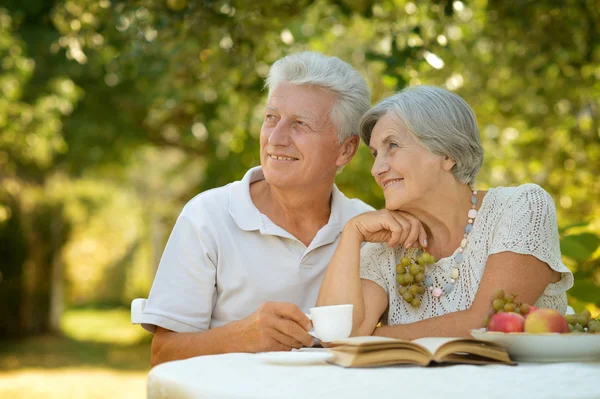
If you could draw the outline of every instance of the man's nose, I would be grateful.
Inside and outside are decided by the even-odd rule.
[[[377,156],[375,160],[371,169],[371,174],[376,178],[382,174],[387,172],[390,170],[389,163],[381,156]]]
[[[286,146],[290,144],[290,128],[289,123],[282,118],[278,122],[274,129],[270,132],[268,140],[269,144],[273,146]]]

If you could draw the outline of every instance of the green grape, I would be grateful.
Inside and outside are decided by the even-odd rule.
[[[584,327],[578,323],[574,325],[574,329],[580,332],[584,332]]]
[[[506,304],[505,304],[503,309],[507,312],[515,312],[513,311],[517,308],[516,307],[513,303],[508,303]]]
[[[436,259],[432,255],[428,254],[428,262],[426,263],[431,264],[432,264],[436,263]]]
[[[588,310],[586,309],[581,312],[582,317],[583,316],[587,318],[585,319],[588,319],[588,322],[591,318],[591,312]]]
[[[515,296],[516,295],[508,294],[504,296],[504,300],[507,302],[513,302],[515,298]]]
[[[593,333],[600,333],[600,322],[595,321],[591,321],[589,324],[588,328],[588,332]]]
[[[396,267],[396,273],[398,274],[405,273],[405,267],[399,264]]]
[[[419,283],[423,282],[425,277],[424,274],[425,273],[420,272],[415,276],[415,280]]]
[[[405,286],[401,286],[398,290],[398,291],[400,295],[404,295],[408,290]]]
[[[409,273],[413,275],[413,276],[418,274],[420,271],[420,266],[415,264],[414,264],[409,267]]]
[[[578,324],[579,324],[585,327],[586,326],[587,326],[589,320],[585,315],[581,314],[577,315]]]
[[[500,289],[494,293],[493,298],[494,299],[504,299],[505,294],[503,289]]]
[[[528,314],[530,310],[530,305],[526,304],[522,304],[520,307],[521,314],[524,316]]]
[[[405,267],[410,265],[411,263],[411,259],[407,257],[402,257],[400,261],[400,264]]]
[[[419,289],[417,285],[412,285],[409,287],[409,291],[413,296],[418,294],[418,291]]]
[[[418,286],[419,290],[418,294],[423,295],[425,293],[426,289],[427,288],[423,285],[420,285]]]
[[[417,308],[419,307],[421,303],[420,299],[414,297],[410,303],[413,308]]]
[[[413,275],[409,273],[405,273],[404,276],[404,278],[405,282],[409,284],[413,282],[414,278],[414,276]]]
[[[574,328],[574,327],[573,325],[569,323],[568,326],[570,332],[573,332]]]
[[[397,282],[401,285],[405,285],[405,275],[403,274],[398,274],[396,277]]]
[[[405,292],[403,295],[403,299],[407,302],[410,303],[413,299],[413,295],[409,292]]]
[[[521,311],[520,307],[516,307],[513,311],[515,313],[520,314],[521,312]]]
[[[574,314],[567,314],[569,315],[565,315],[565,318],[568,323],[573,325],[577,324],[578,320],[578,315]]]
[[[504,300],[500,299],[495,299],[492,304],[493,308],[497,311],[503,310],[505,305],[505,304]]]

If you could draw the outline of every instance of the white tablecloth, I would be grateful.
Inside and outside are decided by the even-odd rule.
[[[228,354],[223,355],[199,357],[162,364],[152,369],[148,378],[148,395],[149,399],[168,398],[334,398],[352,399],[388,398],[423,399],[429,398],[450,399],[509,399],[513,398],[600,399],[600,362],[590,363],[560,363],[544,364],[522,363],[517,366],[502,366],[498,365],[476,366],[461,365],[434,367],[401,366],[376,368],[348,369],[328,364],[299,366],[265,364],[254,354]]]

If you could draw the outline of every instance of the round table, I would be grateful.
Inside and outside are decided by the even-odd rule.
[[[185,360],[165,363],[152,369],[148,377],[148,399],[167,398],[341,398],[345,399],[390,398],[490,399],[525,398],[600,399],[600,362],[586,363],[521,363],[516,366],[492,365],[481,366],[459,365],[446,365],[434,367],[403,366],[351,369],[323,363],[310,365],[277,365],[264,363],[258,355],[236,353],[223,355],[197,357]]]

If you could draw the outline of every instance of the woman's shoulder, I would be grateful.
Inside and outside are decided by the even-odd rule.
[[[552,197],[550,196],[548,192],[538,185],[534,183],[526,183],[518,186],[508,187],[499,186],[488,190],[488,194],[492,196],[496,200],[501,203],[508,204],[521,202],[545,204],[553,203]]]

